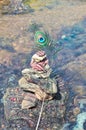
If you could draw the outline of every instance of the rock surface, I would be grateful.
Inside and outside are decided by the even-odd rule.
[[[10,122],[12,122],[10,127],[8,124],[8,129],[6,130],[17,128],[17,130],[19,125],[21,129],[22,127],[26,126],[25,125],[32,130],[35,129],[38,118],[39,113],[41,108],[41,104],[42,102],[38,100],[35,108],[34,106],[32,109],[21,109],[21,104],[25,102],[23,101],[29,98],[30,98],[30,102],[31,100],[34,101],[35,99],[35,97],[33,96],[31,96],[27,93],[20,89],[20,87],[17,87],[13,89],[12,88],[8,88],[4,96],[4,108],[6,119]],[[66,103],[68,96],[67,90],[65,86],[61,84],[62,80],[59,76],[57,80],[57,81],[60,87],[59,86],[59,91],[56,95],[53,100],[47,101],[45,101],[43,110],[42,117],[40,124],[39,129],[55,129],[54,127],[61,129],[61,126],[64,118],[66,107]],[[23,122],[23,126],[21,126],[21,122]],[[28,105],[27,102],[26,105]],[[52,125],[49,124],[53,123],[52,124]],[[23,107],[25,108],[25,106]]]

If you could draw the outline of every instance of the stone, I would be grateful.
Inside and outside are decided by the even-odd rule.
[[[48,71],[46,70],[50,68],[48,64],[48,60],[46,55],[44,51],[39,51],[33,55],[31,61],[30,65],[32,69],[38,71],[38,72],[43,71]],[[46,66],[47,66],[47,67],[46,68]]]
[[[48,99],[52,99],[52,95],[47,94],[45,91],[46,91],[44,88],[41,89],[39,85],[30,82],[28,83],[28,81],[26,79],[22,77],[19,81],[19,84],[20,86],[24,91],[28,91],[28,92],[34,92],[35,95],[36,95],[37,98],[40,100],[43,100],[43,98],[48,100]],[[54,90],[54,88],[51,89],[52,93],[54,93],[54,91],[56,92],[56,90]],[[51,92],[49,90],[47,90],[48,92]],[[44,89],[45,91],[42,90]],[[53,85],[54,86],[54,85]],[[42,86],[43,87],[43,86]]]
[[[51,68],[49,68],[46,66],[47,67],[46,71],[38,71],[34,70],[31,68],[27,68],[23,70],[22,71],[22,75],[28,80],[31,78],[35,80],[36,79],[37,80],[39,78],[46,78],[50,76],[51,72]]]
[[[80,112],[80,108],[79,107],[75,107],[73,110],[73,113],[75,116],[79,114]]]
[[[38,99],[42,101],[45,100],[51,100],[53,98],[52,95],[47,94],[47,93],[40,89],[41,90],[37,90],[35,94],[37,98]]]
[[[57,83],[55,79],[53,77],[52,79],[50,78],[51,70],[50,66],[48,64],[48,60],[46,55],[44,51],[39,51],[33,55],[31,61],[30,66],[31,64],[31,68],[24,68],[26,69],[22,70],[22,74],[23,76],[19,81],[19,85],[24,91],[33,92],[39,100],[44,100],[42,99],[51,100],[53,98],[54,94],[56,94],[58,92],[57,87]]]
[[[22,88],[24,91],[33,92],[35,93],[37,89],[38,91],[40,88],[38,85],[31,82],[29,82],[23,77],[19,80],[19,84],[20,88]]]
[[[48,78],[46,79],[41,79],[38,84],[41,88],[42,90],[48,94],[52,94],[50,95],[55,94],[56,94],[58,90],[57,89],[57,84],[55,79]]]
[[[39,62],[46,58],[46,55],[44,51],[40,51],[32,56],[32,60],[36,60],[34,61]]]
[[[23,109],[28,109],[36,106],[36,100],[37,100],[35,95],[31,93],[27,93],[24,98],[22,102],[21,107]]]

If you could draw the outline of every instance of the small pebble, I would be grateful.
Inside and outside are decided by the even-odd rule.
[[[80,109],[81,108],[77,107],[73,109],[73,113],[75,116],[79,114],[80,113]]]
[[[34,127],[34,122],[31,120],[29,120],[29,125],[31,128]]]

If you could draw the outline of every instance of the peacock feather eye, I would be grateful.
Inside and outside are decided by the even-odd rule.
[[[45,38],[43,37],[41,37],[38,39],[40,43],[41,43],[45,42]]]
[[[49,39],[46,34],[40,31],[37,31],[35,34],[34,38],[36,45],[41,46],[39,47],[47,46],[49,42]]]

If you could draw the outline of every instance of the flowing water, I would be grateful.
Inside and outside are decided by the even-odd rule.
[[[17,5],[18,10],[16,10],[12,9],[12,6],[8,7],[11,9],[10,10],[9,12],[7,5],[5,8],[5,13],[3,10],[4,13],[0,15],[0,120],[1,126],[0,130],[5,130],[4,127],[4,119],[3,100],[2,98],[5,92],[7,87],[11,86],[14,87],[18,85],[18,80],[21,76],[21,70],[24,68],[29,66],[30,58],[32,55],[36,50],[36,48],[34,48],[34,33],[36,30],[40,30],[48,32],[52,40],[52,46],[48,48],[44,48],[50,60],[50,64],[53,70],[52,76],[56,76],[56,74],[58,74],[62,77],[69,91],[69,96],[67,105],[67,109],[65,117],[65,121],[63,130],[86,130],[86,18],[85,20],[86,14],[86,3],[85,1],[81,1],[81,2],[77,0],[76,2],[72,0],[68,1],[67,0],[61,1],[55,0],[51,0],[51,2],[47,1],[47,2],[40,0],[36,0],[30,1],[26,0],[24,4],[26,8],[29,4],[31,8],[27,11],[23,13],[23,11],[19,11],[20,3],[19,8]],[[72,116],[72,112],[73,113],[75,117]],[[59,47],[61,49],[58,51]],[[24,10],[26,9],[25,7]]]

